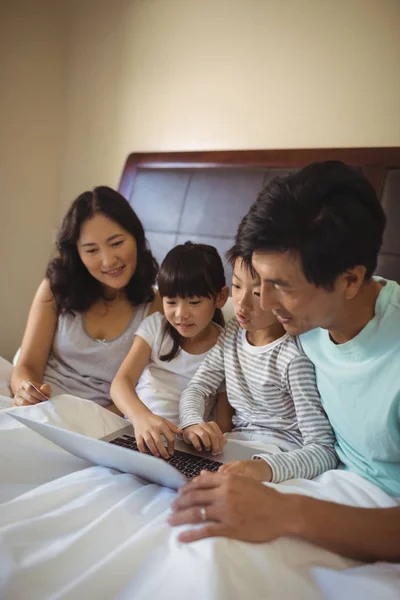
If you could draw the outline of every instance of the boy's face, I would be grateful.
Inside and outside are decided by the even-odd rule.
[[[260,304],[260,281],[259,277],[253,277],[250,271],[243,263],[242,259],[238,258],[235,262],[233,271],[232,284],[232,298],[236,316],[241,327],[245,330],[251,332],[265,329],[277,323],[277,320],[270,310],[262,310]]]

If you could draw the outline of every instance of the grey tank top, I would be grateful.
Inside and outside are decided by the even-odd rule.
[[[130,322],[124,332],[117,338],[110,340],[96,340],[86,332],[82,313],[60,315],[58,319],[56,331],[44,374],[43,381],[51,385],[51,396],[62,394],[70,394],[91,400],[103,406],[110,404],[110,385],[120,366],[130,350],[136,330],[149,311],[150,303],[137,306]]]

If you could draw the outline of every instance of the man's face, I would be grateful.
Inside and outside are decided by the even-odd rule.
[[[344,284],[339,276],[333,290],[329,291],[308,282],[303,274],[302,267],[299,257],[288,252],[272,252],[254,251],[252,260],[253,266],[259,275],[261,282],[261,290],[260,305],[265,310],[272,310],[287,332],[292,335],[297,335],[318,327],[330,330],[340,321],[344,306]]]

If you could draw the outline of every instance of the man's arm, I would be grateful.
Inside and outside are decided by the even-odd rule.
[[[228,474],[205,472],[181,488],[179,496],[172,507],[174,511],[169,521],[172,526],[190,523],[202,523],[202,514],[201,507],[206,509],[206,514],[209,521],[204,527],[183,532],[178,538],[183,542],[189,542],[208,537],[221,536],[251,542],[268,542],[283,536],[296,537],[310,542],[323,548],[354,559],[371,562],[381,560],[396,562],[400,560],[400,507],[377,509],[358,508],[315,499],[297,494],[283,494],[252,479]]]
[[[400,507],[379,509],[375,508],[361,508],[348,506],[301,496],[299,500],[300,509],[296,536],[329,550],[354,559],[369,562],[373,562],[379,560],[395,562],[400,561]]]

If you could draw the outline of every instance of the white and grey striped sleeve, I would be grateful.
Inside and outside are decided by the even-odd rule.
[[[304,478],[311,479],[330,469],[334,469],[338,463],[338,458],[334,448],[335,436],[326,414],[322,406],[316,383],[314,367],[308,358],[303,354],[296,357],[290,362],[286,371],[286,382],[294,403],[298,422],[298,426],[303,438],[303,448],[271,455],[256,455],[265,459],[271,467],[273,475],[271,481],[275,483],[294,478]]]
[[[215,397],[225,377],[224,358],[224,347],[225,331],[220,334],[215,346],[210,350],[181,396],[179,406],[179,427],[182,429],[195,424],[203,422],[206,409],[212,408],[206,403],[209,399]]]

